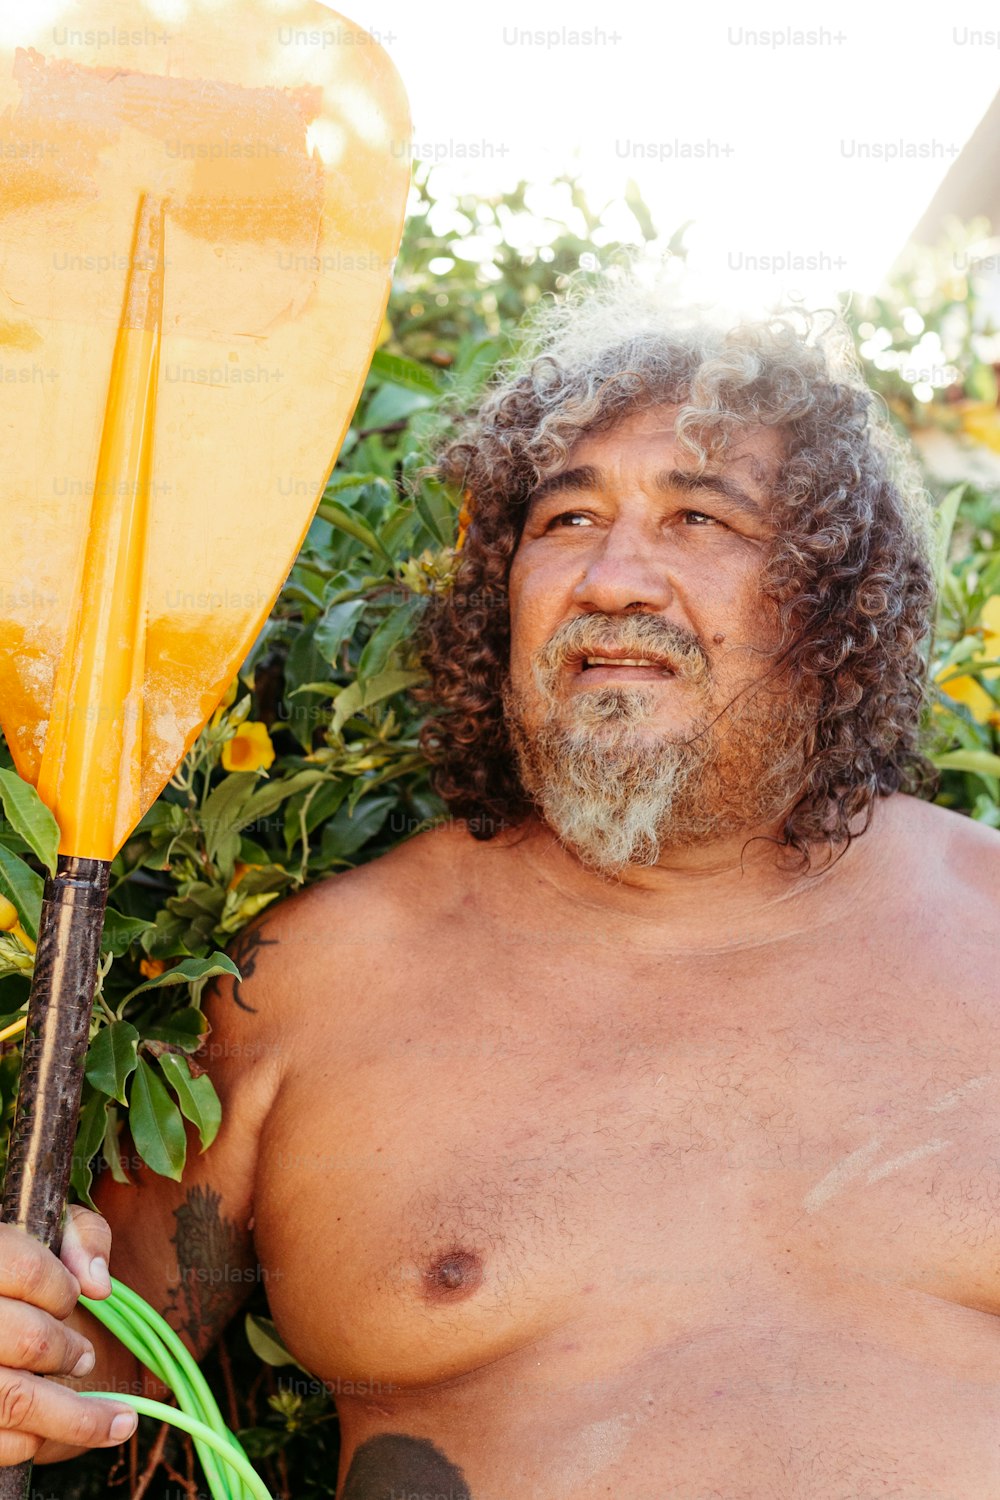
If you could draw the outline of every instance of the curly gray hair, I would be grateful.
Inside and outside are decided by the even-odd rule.
[[[865,383],[849,329],[838,312],[785,307],[763,317],[724,319],[704,306],[679,303],[673,291],[628,279],[601,288],[574,288],[562,301],[543,306],[528,323],[518,353],[499,367],[482,400],[437,457],[436,474],[469,494],[472,517],[451,592],[432,598],[420,628],[419,649],[431,683],[418,694],[438,707],[420,738],[439,794],[480,839],[523,821],[530,809],[503,719],[502,690],[509,663],[508,575],[531,492],[564,467],[581,434],[610,429],[638,410],[662,403],[677,405],[676,432],[698,471],[754,426],[776,427],[785,451],[771,494],[773,531],[763,561],[762,592],[777,605],[781,636],[774,669],[787,672],[791,689],[818,694],[818,709],[799,798],[784,820],[783,839],[808,865],[813,844],[849,845],[858,813],[870,823],[874,799],[901,790],[933,796],[939,775],[920,747],[920,724],[928,689],[924,642],[933,625],[932,510],[915,461],[890,426],[884,404]]]

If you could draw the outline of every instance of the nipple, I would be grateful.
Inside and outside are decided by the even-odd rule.
[[[453,1249],[434,1259],[423,1272],[422,1278],[424,1295],[429,1300],[437,1302],[459,1300],[477,1290],[483,1279],[483,1266],[481,1258],[474,1253],[459,1249]]]

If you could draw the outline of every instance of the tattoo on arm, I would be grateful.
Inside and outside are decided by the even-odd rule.
[[[450,1462],[441,1451],[428,1440],[390,1432],[363,1441],[356,1449],[346,1477],[342,1500],[401,1500],[414,1494],[433,1496],[435,1500],[473,1500],[461,1469]]]
[[[174,1326],[187,1334],[194,1348],[199,1351],[207,1350],[244,1299],[247,1282],[242,1273],[252,1243],[249,1234],[240,1232],[230,1220],[220,1215],[221,1193],[199,1186],[189,1191],[183,1204],[174,1211],[177,1227],[171,1241],[176,1249],[180,1280],[171,1290],[164,1311]]]
[[[248,1012],[256,1014],[256,1008],[242,1000],[241,991],[242,982],[252,976],[256,966],[259,947],[277,945],[278,940],[265,938],[262,934],[264,923],[262,926],[242,932],[233,946],[232,955],[233,961],[241,971],[242,979],[234,981],[233,990],[233,998],[238,1006]]]

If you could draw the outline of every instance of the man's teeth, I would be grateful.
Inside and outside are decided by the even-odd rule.
[[[616,658],[588,657],[584,659],[584,666],[606,665],[615,666],[662,666],[662,664],[647,658]]]

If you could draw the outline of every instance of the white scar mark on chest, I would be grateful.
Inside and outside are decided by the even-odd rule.
[[[882,1136],[877,1136],[851,1153],[808,1192],[802,1201],[802,1207],[808,1212],[815,1212],[845,1186],[863,1173],[882,1147]]]
[[[876,1167],[871,1164],[882,1148],[883,1138],[878,1135],[851,1153],[806,1194],[801,1206],[808,1212],[815,1212],[850,1183],[864,1174],[866,1183],[871,1184],[914,1162],[944,1149],[953,1142],[936,1137]]]
[[[569,1500],[579,1492],[580,1486],[604,1473],[620,1459],[632,1437],[639,1418],[633,1413],[624,1413],[590,1424],[574,1433],[572,1442],[565,1450],[547,1454],[548,1479],[559,1486],[558,1494]]]
[[[866,1183],[872,1183],[888,1175],[892,1172],[924,1157],[935,1153],[950,1145],[951,1141],[938,1139],[934,1139],[905,1153],[870,1171],[866,1178]]]
[[[930,1112],[942,1112],[953,1108],[966,1096],[984,1087],[989,1083],[999,1081],[994,1073],[973,1078],[952,1091],[933,1103],[924,1107]]]

